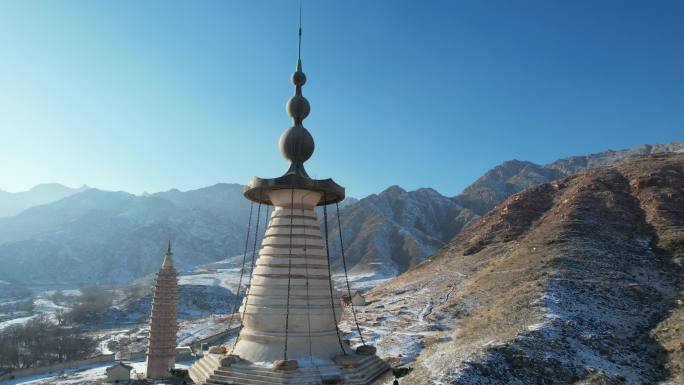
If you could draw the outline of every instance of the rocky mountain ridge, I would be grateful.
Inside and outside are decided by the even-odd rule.
[[[533,186],[508,198],[467,228],[425,262],[370,292],[366,299],[373,302],[361,314],[367,336],[380,350],[415,369],[404,381],[419,384],[445,383],[460,384],[545,384],[566,383],[601,384],[684,383],[684,177],[684,154],[656,154],[597,168],[550,183]]]
[[[242,195],[242,186],[237,184],[218,184],[205,188],[183,192],[176,190],[138,196],[126,193],[89,189],[48,204],[32,207],[12,217],[0,218],[0,262],[5,267],[0,273],[0,280],[25,285],[70,285],[125,282],[155,272],[158,267],[163,247],[170,237],[174,243],[180,269],[188,270],[198,265],[241,254],[249,205]],[[527,187],[556,179],[586,167],[607,164],[645,154],[684,151],[684,143],[644,146],[633,149],[563,159],[544,166],[518,161],[505,162],[491,170],[456,197],[446,197],[431,189],[424,189],[408,192],[397,186],[359,200],[349,199],[340,205],[342,228],[348,264],[354,280],[359,281],[391,278],[418,264],[445,244],[465,227],[508,196]],[[329,229],[334,266],[339,273],[340,267],[337,223],[332,207],[329,211]]]
[[[156,271],[159,266],[164,245],[171,239],[174,243],[179,268],[185,269],[238,254],[241,250],[244,227],[235,223],[235,218],[247,217],[248,202],[240,201],[233,205],[223,205],[224,200],[241,195],[242,185],[218,184],[207,188],[181,193],[173,191],[146,196],[137,196],[123,192],[114,192],[91,189],[68,197],[54,203],[31,208],[14,217],[0,219],[0,262],[4,267],[0,273],[0,280],[33,285],[70,285],[126,282]]]
[[[56,183],[46,183],[37,185],[27,191],[12,193],[0,190],[0,217],[6,217],[15,215],[31,207],[54,202],[68,196],[87,190],[89,188],[86,184],[78,188],[72,188]]]
[[[562,158],[546,165],[539,165],[531,162],[515,160],[505,162],[493,168],[471,185],[464,190],[462,194],[454,197],[459,204],[469,208],[479,215],[486,213],[509,196],[526,188],[565,177],[587,169],[615,164],[627,160],[646,155],[664,153],[679,153],[684,152],[684,142],[663,144],[645,145],[629,149],[616,151],[610,150],[594,154]]]
[[[431,189],[420,189],[409,193],[394,185],[378,195],[373,194],[341,210],[344,239],[348,258],[353,266],[352,271],[360,280],[394,276],[419,263],[444,245],[464,228],[510,196],[529,187],[556,180],[586,169],[608,165],[650,154],[684,152],[684,142],[659,145],[645,145],[626,150],[616,151],[611,150],[595,154],[564,158],[546,165],[538,165],[531,162],[514,160],[505,162],[493,168],[455,197],[446,197]],[[330,222],[331,233],[336,234],[337,223]],[[333,242],[333,248],[339,247]]]

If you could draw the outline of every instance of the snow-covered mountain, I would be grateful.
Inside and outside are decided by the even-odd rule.
[[[39,205],[50,203],[88,189],[89,187],[84,185],[79,188],[72,188],[56,183],[48,183],[44,184],[40,184],[27,191],[12,193],[0,190],[0,217],[13,216],[28,208]]]
[[[137,196],[123,192],[115,192],[90,189],[50,204],[31,208],[13,217],[0,219],[0,280],[33,285],[112,283],[129,281],[157,270],[166,244],[169,239],[173,241],[177,264],[180,269],[188,269],[200,264],[211,262],[238,254],[241,250],[247,201],[234,199],[241,194],[242,186],[233,184],[220,184],[206,188],[182,193],[174,191],[147,196]],[[220,204],[224,201],[235,200],[235,204]]]
[[[218,184],[209,187],[183,192],[176,190],[139,196],[126,193],[88,189],[54,202],[29,208],[14,216],[0,219],[0,280],[23,285],[69,285],[125,282],[157,271],[165,243],[171,238],[173,242],[179,268],[183,270],[241,254],[250,203],[242,196],[243,186],[236,184]],[[341,219],[348,266],[356,280],[390,278],[419,263],[444,245],[465,227],[511,195],[528,187],[560,178],[586,168],[609,164],[646,154],[684,151],[684,142],[666,145],[642,146],[634,149],[567,158],[545,165],[519,161],[505,162],[488,172],[456,197],[448,197],[428,188],[407,192],[396,185],[359,200],[349,199],[341,204]],[[339,247],[335,212],[330,209],[329,226],[334,268],[340,273]]]
[[[408,192],[397,186],[393,186],[378,194],[374,194],[341,209],[341,219],[343,236],[348,266],[352,275],[373,279],[395,276],[423,260],[446,242],[463,227],[478,217],[452,199],[441,195],[432,189],[426,188]],[[334,255],[339,255],[339,238],[336,217],[329,220],[330,233]],[[339,270],[341,262],[338,258],[333,266]]]

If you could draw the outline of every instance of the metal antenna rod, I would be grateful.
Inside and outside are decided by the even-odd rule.
[[[302,59],[301,58],[301,50],[302,30],[302,0],[300,0],[299,15],[299,20],[298,47],[298,60]]]

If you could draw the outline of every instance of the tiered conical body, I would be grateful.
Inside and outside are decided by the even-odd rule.
[[[178,313],[178,287],[176,271],[172,262],[172,255],[170,247],[164,258],[163,266],[157,274],[153,291],[150,322],[150,328],[147,355],[147,378],[166,378],[171,376],[170,370],[175,366],[176,350],[176,336],[178,329],[177,317]]]
[[[328,264],[324,242],[314,208],[322,196],[319,192],[300,189],[279,189],[267,193],[275,206],[268,225],[253,275],[250,289],[240,309],[244,312],[243,327],[234,353],[242,358],[254,362],[269,362],[285,359],[331,359],[343,353],[336,327],[342,313],[339,296],[335,289],[331,291]],[[287,358],[284,352],[287,341]],[[289,283],[289,307],[288,302],[288,279]]]

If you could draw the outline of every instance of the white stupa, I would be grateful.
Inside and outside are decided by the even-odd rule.
[[[245,197],[256,203],[275,207],[270,217],[247,292],[240,308],[243,325],[235,344],[213,350],[190,368],[190,377],[198,384],[369,384],[389,369],[388,365],[375,355],[374,347],[363,345],[354,349],[344,341],[338,327],[342,313],[340,295],[335,289],[331,279],[328,250],[314,207],[337,203],[344,199],[345,190],[331,179],[317,180],[308,177],[303,164],[314,152],[314,140],[302,123],[310,111],[309,101],[301,94],[306,78],[299,58],[292,81],[295,86],[295,95],[287,102],[287,111],[295,123],[280,137],[280,152],[291,163],[288,171],[281,177],[269,179],[255,178],[246,186]]]

